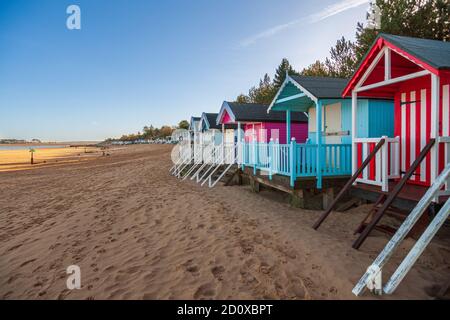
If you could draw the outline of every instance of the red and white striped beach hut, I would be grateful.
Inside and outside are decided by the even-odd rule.
[[[384,153],[380,153],[362,173],[357,182],[381,187],[385,191],[389,191],[389,182],[402,176],[410,167],[431,140],[435,142],[408,182],[409,185],[431,186],[449,159],[448,155],[450,148],[450,108],[449,104],[450,72],[450,43],[440,41],[382,34],[380,34],[365,57],[343,92],[344,97],[352,96],[352,170],[354,174],[366,156],[382,138],[362,139],[358,138],[358,116],[356,107],[358,98],[393,98],[395,102],[394,131],[395,138],[387,138]],[[445,189],[440,195],[448,193]]]

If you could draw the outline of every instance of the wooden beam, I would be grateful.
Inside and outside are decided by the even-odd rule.
[[[321,150],[322,142],[322,102],[320,99],[316,104],[316,139],[317,149],[316,162],[317,160],[316,166],[317,188],[320,189],[322,188],[322,174],[321,169],[322,159],[321,154],[322,154]]]
[[[352,91],[352,121],[351,125],[352,135],[352,174],[356,173],[357,167],[357,149],[355,140],[357,137],[357,125],[356,127],[357,121],[357,93],[354,89],[354,91]]]
[[[403,76],[398,77],[372,84],[361,87],[355,90],[355,91],[359,93],[360,92],[369,90],[393,84],[404,81],[409,80],[431,74],[431,72],[427,70],[423,70],[418,72],[417,72]]]
[[[387,47],[383,50],[385,50],[384,59],[384,77],[385,81],[391,79],[391,50]]]
[[[289,144],[291,139],[291,112],[292,111],[288,110],[286,112],[286,144]]]
[[[432,74],[431,79],[431,127],[430,138],[437,139],[439,136],[439,125],[440,111],[439,105],[440,85],[439,76]],[[437,144],[432,147],[431,153],[431,184],[433,184],[435,180],[438,175],[439,167],[439,145]]]
[[[355,90],[359,89],[361,86],[367,79],[383,56],[385,52],[384,50],[380,50],[380,51],[372,62],[356,85],[354,89]]]
[[[275,103],[281,103],[297,99],[303,97],[307,96],[306,95],[305,93],[302,93],[294,95],[288,97],[277,100],[276,101]]]

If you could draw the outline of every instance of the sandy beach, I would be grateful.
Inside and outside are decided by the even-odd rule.
[[[0,172],[0,298],[5,299],[354,299],[351,289],[389,239],[384,233],[374,232],[358,252],[351,248],[353,232],[368,208],[361,207],[342,213],[334,213],[318,232],[310,227],[320,212],[291,208],[278,193],[267,191],[255,194],[246,186],[218,186],[212,190],[190,181],[181,181],[169,175],[171,145],[143,145],[110,150],[112,155],[105,157],[96,156],[92,161],[78,161],[28,170]],[[361,299],[429,299],[439,284],[447,281],[450,274],[450,251],[447,243],[434,240],[392,296],[375,297],[367,293]],[[82,289],[68,291],[66,284],[68,265],[80,265]],[[386,268],[387,273],[391,272],[415,241],[407,238]]]
[[[15,171],[28,170],[42,167],[55,166],[89,160],[95,159],[103,155],[103,151],[99,148],[94,146],[78,147],[65,146],[55,148],[43,146],[42,148],[33,149],[33,145],[12,145],[26,147],[26,149],[14,150],[0,150],[0,172]],[[34,162],[32,166],[31,162],[30,148],[35,150],[34,154],[33,152]]]

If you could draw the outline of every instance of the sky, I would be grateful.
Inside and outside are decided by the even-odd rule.
[[[330,47],[342,36],[353,40],[357,22],[364,22],[369,0],[317,0],[313,1],[285,0],[234,0],[222,1],[200,0],[77,0],[0,0],[0,138],[32,139],[36,138],[46,141],[94,141],[140,131],[146,125],[175,125],[181,120],[200,115],[204,112],[218,112],[224,100],[232,100],[258,82],[265,73],[272,75],[282,58],[286,57],[296,69],[300,70],[317,60],[328,56]],[[81,11],[81,30],[69,30],[65,24],[69,16],[66,12],[69,5],[78,5]]]

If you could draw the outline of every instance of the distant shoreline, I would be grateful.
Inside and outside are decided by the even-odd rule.
[[[36,146],[93,146],[97,144],[101,143],[101,141],[80,141],[78,142],[74,141],[76,142],[47,142],[37,143],[39,142],[34,143],[30,142],[31,143],[10,143],[12,144],[6,143],[0,143],[0,146],[17,146],[17,147],[21,146],[25,147],[26,146],[31,146],[29,147]]]

